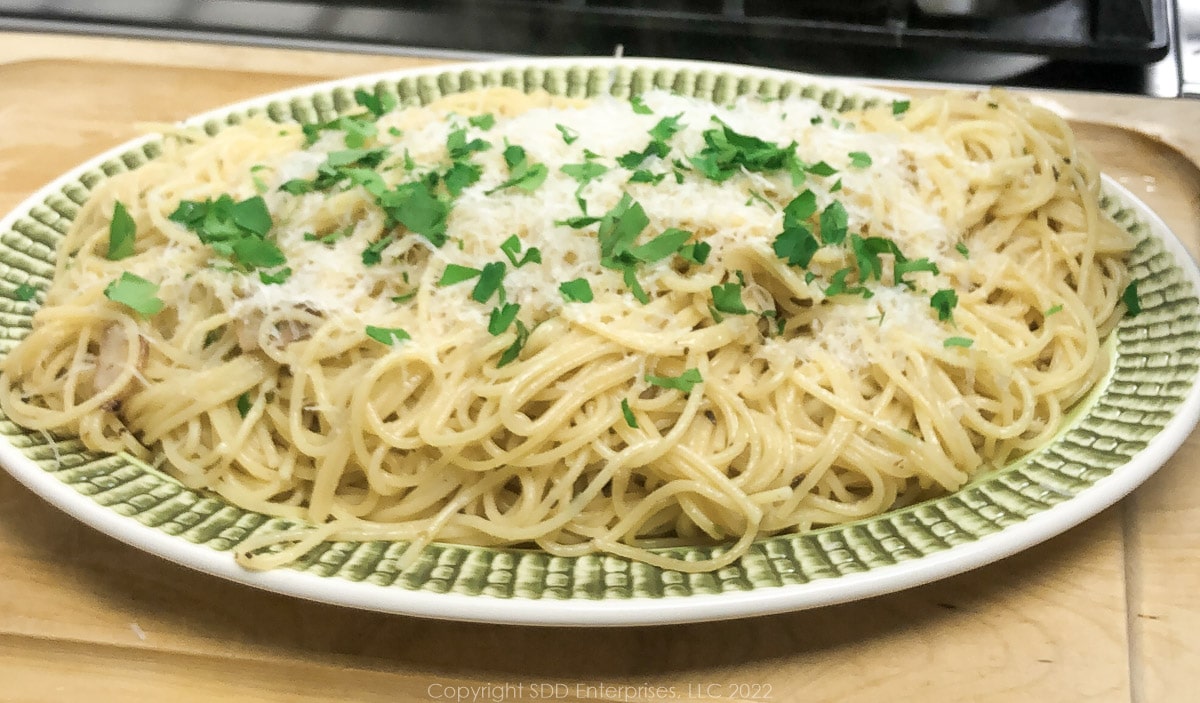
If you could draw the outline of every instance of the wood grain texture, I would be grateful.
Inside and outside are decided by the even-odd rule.
[[[534,689],[557,700],[655,699],[660,686],[681,699],[746,700],[754,693],[773,701],[981,701],[1192,701],[1200,680],[1200,613],[1191,600],[1200,578],[1200,481],[1192,480],[1200,455],[1196,437],[1134,496],[1066,534],[997,564],[906,592],[831,608],[731,622],[601,631],[507,627],[428,621],[315,604],[221,581],[139,552],[75,522],[2,474],[0,489],[0,700],[139,700],[170,696],[176,700],[446,700],[447,691],[471,691],[515,701],[513,686],[521,685],[521,700],[532,700]],[[414,65],[412,59],[104,39],[0,35],[0,207],[6,211],[45,182],[88,157],[138,134],[137,123],[173,120],[259,94],[335,76]],[[1096,152],[1105,168],[1161,213],[1194,251],[1200,251],[1200,175],[1194,163],[1200,152],[1200,105],[1065,94],[1042,94],[1076,119],[1081,140]]]

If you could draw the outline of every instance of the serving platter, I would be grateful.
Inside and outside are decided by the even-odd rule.
[[[0,422],[0,460],[17,478],[52,503],[85,522],[136,547],[225,578],[297,596],[371,609],[453,619],[542,624],[609,625],[707,620],[798,609],[857,599],[912,586],[985,564],[1053,536],[1114,503],[1148,477],[1178,447],[1197,421],[1198,274],[1182,246],[1153,213],[1115,183],[1107,182],[1106,209],[1140,239],[1132,261],[1145,309],[1116,332],[1116,362],[1110,377],[1053,444],[1016,465],[980,478],[959,493],[867,521],[807,534],[763,539],[741,562],[713,574],[683,574],[601,555],[566,560],[531,551],[435,545],[403,572],[395,564],[404,545],[381,543],[334,543],[315,550],[293,568],[264,573],[247,572],[235,564],[229,550],[253,534],[274,527],[270,519],[229,506],[217,498],[184,489],[165,475],[125,458],[89,454],[74,440],[27,433],[6,421]],[[721,102],[746,93],[770,97],[807,95],[836,110],[894,96],[845,83],[774,71],[688,62],[565,59],[503,62],[399,72],[328,83],[276,94],[198,116],[189,122],[213,131],[258,110],[278,120],[320,121],[356,107],[352,93],[358,86],[393,94],[405,105],[420,104],[452,92],[498,84],[579,96],[606,93],[627,96],[656,86]],[[41,189],[0,223],[0,313],[3,317],[3,352],[25,333],[37,301],[19,301],[16,289],[25,282],[44,289],[51,273],[54,247],[92,186],[107,175],[139,166],[158,152],[152,135],[102,155]]]

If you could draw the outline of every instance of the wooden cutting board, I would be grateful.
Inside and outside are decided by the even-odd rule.
[[[545,629],[450,623],[357,611],[261,592],[167,563],[83,527],[0,472],[0,701],[229,700],[274,701],[525,700],[752,700],[820,702],[1192,701],[1200,690],[1200,498],[1200,440],[1195,434],[1165,467],[1131,497],[1064,535],[1001,562],[954,578],[868,601],[797,613],[719,623],[605,630]],[[7,211],[39,186],[84,159],[138,134],[138,124],[175,120],[234,101],[316,80],[429,63],[430,59],[42,35],[0,34],[0,211]],[[1105,170],[1158,210],[1194,254],[1200,250],[1200,103],[1064,93],[1037,94],[1073,118],[1081,140],[1097,154]]]

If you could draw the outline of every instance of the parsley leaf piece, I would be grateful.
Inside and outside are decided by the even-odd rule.
[[[686,370],[680,375],[675,377],[646,374],[644,378],[646,382],[652,385],[664,388],[679,390],[685,393],[690,393],[694,386],[702,382],[702,377],[698,369],[692,368]]]
[[[851,247],[856,259],[860,280],[865,281],[872,280],[880,280],[882,276],[882,262],[879,255],[890,253],[895,254],[899,252],[893,240],[883,237],[868,237],[864,238],[857,235],[851,235]]]
[[[646,169],[639,169],[632,174],[628,181],[630,183],[648,183],[656,185],[662,181],[667,174],[663,173],[656,174]]]
[[[235,240],[232,244],[233,259],[237,262],[250,268],[270,268],[282,265],[286,262],[286,258],[277,245],[270,241],[253,237],[246,237]]]
[[[38,289],[34,286],[27,283],[23,283],[18,285],[14,292],[14,296],[17,300],[25,302],[32,300],[36,295]]]
[[[469,142],[466,139],[466,128],[461,128],[451,132],[448,136],[447,141],[447,151],[452,161],[458,161],[469,157],[473,152],[486,150],[491,147],[491,143],[479,138],[474,139]]]
[[[285,267],[273,273],[269,274],[261,271],[259,273],[259,278],[262,283],[269,285],[282,283],[289,279],[293,272],[290,267]]]
[[[904,113],[910,108],[911,101],[907,100],[898,100],[892,102],[892,114],[896,116],[902,115]]]
[[[608,172],[608,167],[601,163],[597,163],[593,161],[585,161],[582,163],[565,163],[559,170],[569,176],[581,185],[587,184],[588,181],[591,181]]]
[[[620,404],[621,410],[625,421],[628,426],[632,428],[638,428],[638,423],[627,398],[624,398]]]
[[[515,268],[519,268],[528,263],[541,263],[541,253],[539,249],[535,247],[526,251],[524,256],[519,259],[517,257],[522,248],[519,238],[515,234],[506,239],[499,247]]]
[[[497,336],[503,333],[514,321],[520,309],[520,304],[504,304],[492,310],[489,316],[488,332],[493,336]]]
[[[863,169],[872,165],[872,159],[868,153],[860,151],[855,151],[848,154],[850,161],[851,168]]]
[[[397,99],[389,93],[371,93],[363,89],[357,89],[354,93],[355,102],[365,108],[377,119],[397,107],[398,103]]]
[[[135,250],[136,224],[132,217],[128,213],[122,201],[115,201],[113,216],[111,222],[110,221],[107,260],[120,260],[133,255]]]
[[[482,169],[477,165],[464,161],[455,161],[444,175],[443,180],[448,192],[455,197],[459,196],[463,190],[478,181],[482,173]]]
[[[260,196],[255,196],[246,200],[234,203],[231,210],[232,219],[238,226],[255,234],[260,237],[265,236],[272,226],[272,219],[264,199]]]
[[[780,259],[786,259],[789,265],[803,268],[808,266],[813,256],[821,246],[807,226],[797,223],[786,228],[774,239],[773,250]]]
[[[601,264],[609,268],[622,269],[628,264],[626,255],[639,235],[649,223],[649,219],[641,205],[635,201],[626,193],[614,207],[600,219],[600,224],[597,235],[601,252]]]
[[[119,278],[109,283],[104,290],[105,297],[114,302],[122,304],[145,316],[152,315],[162,310],[164,302],[156,296],[159,289],[158,285],[141,277],[129,272],[123,272]]]
[[[712,286],[710,290],[713,298],[713,305],[716,310],[723,313],[741,315],[750,313],[742,300],[742,284],[735,282],[728,282],[724,284]]]
[[[485,265],[479,275],[479,279],[471,293],[471,298],[480,303],[486,303],[490,297],[499,290],[507,269],[506,265],[502,262],[492,262]]]
[[[300,179],[290,179],[279,186],[278,190],[286,192],[293,195],[300,195],[315,191],[315,181]]]
[[[607,172],[609,168],[602,164],[590,160],[576,164],[566,164],[560,167],[560,171],[564,173],[576,181],[579,185],[575,192],[575,196],[580,208],[586,212],[586,203],[582,197],[583,188],[592,180]]]
[[[441,278],[438,282],[437,286],[446,286],[453,285],[480,276],[482,272],[481,270],[456,264],[448,264],[445,269]]]
[[[514,187],[527,193],[534,191],[544,182],[548,174],[548,169],[544,164],[532,163],[528,160],[524,148],[516,145],[510,145],[505,150],[503,155],[510,172],[510,178],[485,193],[489,195],[505,188]]]
[[[579,302],[588,303],[593,301],[594,295],[589,282],[583,278],[579,278],[560,284],[559,289],[564,299],[568,302]]]
[[[1044,317],[1049,317],[1062,311],[1064,306],[1061,304],[1056,304],[1048,309],[1043,313]]]
[[[266,182],[261,179],[257,174],[262,171],[267,170],[273,170],[269,166],[262,164],[258,164],[251,167],[250,170],[251,178],[255,188],[256,193],[262,194],[266,192],[269,188]]]
[[[956,251],[965,258],[970,258],[970,252],[968,248],[964,242],[960,242],[955,245]]]
[[[625,284],[629,289],[631,293],[640,303],[644,305],[649,303],[650,299],[648,294],[637,279],[634,267],[630,266],[623,270],[623,280]]]
[[[817,163],[807,166],[805,170],[809,173],[819,176],[826,177],[836,174],[838,170],[834,168],[824,161],[821,161]]]
[[[526,326],[518,319],[516,321],[517,335],[514,341],[502,354],[497,364],[498,367],[502,367],[517,359],[521,351],[524,347],[529,337],[530,332]]]
[[[563,220],[555,221],[554,225],[564,225],[574,229],[580,229],[591,225],[603,221],[603,217],[587,216],[577,216]]]
[[[648,158],[653,157],[664,158],[670,151],[670,147],[664,141],[658,140],[652,140],[641,152],[631,151],[621,156],[616,159],[618,165],[629,170],[634,170],[639,168]]]
[[[680,256],[687,260],[701,265],[705,263],[712,249],[711,245],[705,242],[697,242],[697,243],[685,245],[679,251]]]
[[[247,391],[238,396],[236,403],[236,407],[239,413],[240,417],[245,418],[247,417],[252,407],[252,402],[249,391]]]
[[[1121,299],[1125,304],[1130,316],[1135,316],[1141,313],[1142,308],[1137,288],[1137,280],[1131,280],[1129,284],[1126,286],[1121,295]]]
[[[365,333],[368,337],[385,345],[391,346],[396,343],[411,339],[410,334],[405,330],[401,328],[389,328],[367,325],[365,328]]]
[[[830,203],[821,213],[819,218],[821,239],[824,244],[840,244],[845,240],[848,226],[848,214],[841,202],[836,200]]]
[[[943,345],[946,348],[956,347],[965,348],[970,348],[973,344],[973,340],[969,338],[958,336],[950,337],[944,340]]]
[[[722,123],[721,129],[706,130],[703,134],[706,147],[689,159],[692,165],[710,180],[720,182],[726,180],[743,168],[749,171],[766,172],[792,168],[796,162],[795,143],[785,147],[748,135],[740,134]]]
[[[556,124],[555,127],[560,133],[565,144],[569,145],[575,142],[579,138],[579,134],[576,130],[561,124]]]
[[[915,287],[913,283],[904,280],[903,276],[909,273],[919,272],[923,271],[935,274],[939,274],[939,268],[937,264],[927,258],[923,258],[912,260],[907,259],[897,253],[894,264],[893,275],[893,282],[897,285],[904,285],[911,289]]]
[[[959,299],[955,290],[951,289],[943,289],[936,292],[931,296],[930,303],[931,307],[936,310],[940,321],[947,321],[952,319],[953,311],[957,306]]]
[[[850,285],[846,280],[848,276],[853,270],[849,267],[840,269],[833,274],[830,279],[830,284],[825,291],[825,295],[831,297],[838,295],[858,295],[865,299],[873,297],[874,293],[866,287],[860,284],[854,285]]]
[[[676,228],[669,228],[645,244],[630,249],[629,254],[636,260],[646,263],[652,263],[667,257],[679,251],[692,236],[692,232]]]
[[[630,103],[634,113],[644,115],[653,114],[653,111],[647,106],[644,103],[641,95],[635,95],[630,98]]]
[[[785,229],[806,222],[817,210],[816,196],[811,190],[805,189],[794,198],[783,208]]]
[[[443,246],[447,238],[445,231],[451,204],[439,198],[433,191],[431,184],[425,181],[414,181],[398,185],[396,188],[385,192],[378,197],[378,203],[391,219],[403,225],[409,230],[425,237],[437,247]]]
[[[682,117],[682,113],[673,116],[662,118],[654,127],[649,130],[650,137],[657,142],[664,142],[672,137],[685,127],[679,123]]]
[[[368,245],[363,251],[361,255],[361,260],[365,266],[371,266],[380,264],[383,250],[393,242],[396,238],[395,233],[391,233]]]
[[[567,175],[582,185],[587,183],[605,173],[609,170],[608,166],[592,161],[575,164],[566,164],[560,167],[560,171]]]
[[[468,122],[470,125],[485,131],[490,130],[495,124],[495,117],[491,112],[479,115],[468,117]]]

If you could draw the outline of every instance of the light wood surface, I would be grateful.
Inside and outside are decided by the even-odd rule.
[[[1200,438],[1195,435],[1159,473],[1129,498],[1068,533],[987,568],[897,594],[819,610],[721,623],[611,630],[536,629],[441,622],[349,610],[257,591],[187,570],[128,547],[70,520],[0,471],[0,701],[257,701],[546,700],[754,700],[820,702],[1194,701],[1200,698]],[[93,154],[138,134],[137,123],[174,120],[244,98],[314,80],[416,65],[419,59],[78,37],[0,34],[0,211],[7,211],[44,182]],[[1069,115],[1105,168],[1161,213],[1194,253],[1200,250],[1200,103],[1064,93],[1037,94]]]

